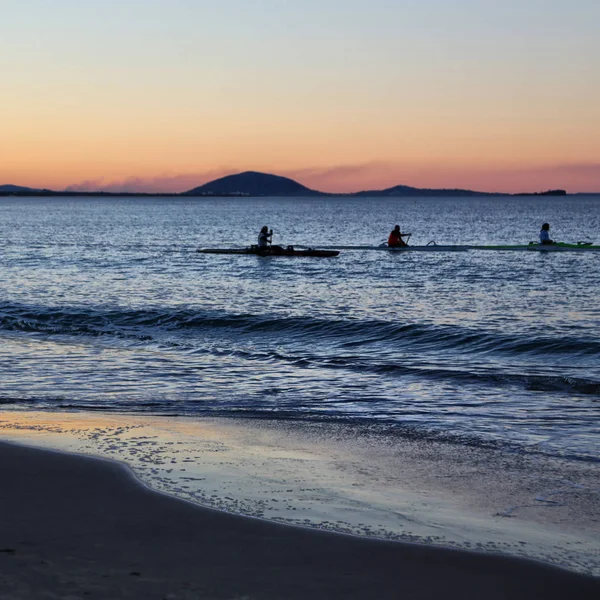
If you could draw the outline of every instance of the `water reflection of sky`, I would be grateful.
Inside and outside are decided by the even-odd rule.
[[[243,199],[221,203],[210,200],[118,200],[2,199],[0,293],[2,401],[53,409],[71,407],[175,413],[226,412],[332,415],[408,423],[442,431],[524,443],[542,439],[547,450],[597,456],[597,402],[600,383],[599,254],[483,252],[397,254],[344,252],[335,260],[275,260],[246,256],[205,256],[194,253],[197,246],[230,246],[253,242],[257,228],[266,222],[276,230],[276,241],[298,244],[340,243],[371,244],[385,238],[396,221],[413,232],[412,242],[477,243],[527,242],[536,236],[541,222],[550,221],[555,239],[593,239],[598,230],[599,198],[498,198],[494,199],[310,200]]]
[[[340,425],[301,426],[288,423],[159,418],[124,415],[117,416],[86,414],[0,412],[0,439],[121,460],[131,466],[136,476],[153,488],[210,507],[286,523],[357,534],[539,558],[574,570],[597,573],[600,551],[594,537],[595,495],[600,484],[597,471],[588,466],[536,457],[510,455],[490,449],[462,447],[445,443],[373,435],[372,430]]]

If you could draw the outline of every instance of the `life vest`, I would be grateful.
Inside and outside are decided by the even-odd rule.
[[[399,233],[394,230],[390,233],[388,240],[388,246],[391,247],[405,246],[407,245],[402,239],[400,233]]]

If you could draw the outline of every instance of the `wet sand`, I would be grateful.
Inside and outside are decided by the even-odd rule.
[[[135,479],[127,468],[119,463],[0,443],[0,598],[190,598],[240,599],[371,598],[596,598],[600,593],[600,580],[579,575],[531,561],[393,542],[386,542],[286,526],[211,510],[149,490]]]
[[[152,489],[213,509],[293,525],[374,538],[528,558],[589,575],[600,576],[600,531],[598,517],[600,475],[596,465],[534,455],[513,455],[491,449],[473,448],[400,437],[375,436],[354,426],[240,419],[200,419],[85,413],[2,411],[0,418],[0,439],[30,446],[114,460],[127,465],[139,480]]]

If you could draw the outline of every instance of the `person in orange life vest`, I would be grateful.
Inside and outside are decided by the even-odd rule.
[[[410,234],[401,233],[399,225],[396,225],[394,229],[390,234],[388,240],[388,247],[394,247],[405,246],[409,245],[401,238],[403,237],[410,236]]]

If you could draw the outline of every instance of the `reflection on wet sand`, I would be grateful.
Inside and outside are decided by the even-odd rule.
[[[0,414],[0,439],[112,459],[127,463],[140,480],[157,490],[210,507],[291,524],[371,536],[532,557],[580,571],[600,574],[600,527],[596,514],[600,482],[600,474],[588,464],[575,464],[539,456],[510,456],[491,449],[468,448],[418,439],[381,437],[354,426],[220,419],[203,419],[99,415],[92,413],[56,413],[5,411]]]

